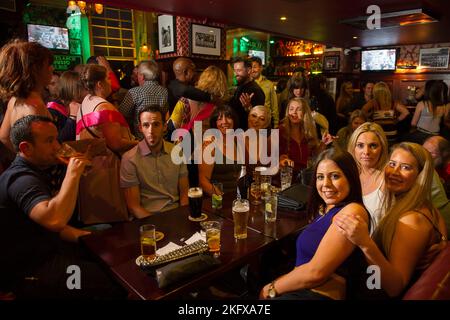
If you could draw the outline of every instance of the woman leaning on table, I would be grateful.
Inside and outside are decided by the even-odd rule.
[[[362,221],[366,221],[366,229],[368,222],[368,215],[362,204],[362,199],[358,168],[353,158],[349,153],[338,148],[331,148],[324,151],[319,155],[314,168],[315,186],[312,190],[308,211],[313,220],[309,225],[298,237],[296,267],[290,272],[279,277],[269,284],[265,285],[260,292],[260,298],[264,299],[277,297],[290,300],[299,299],[313,300],[332,299],[344,299],[346,295],[346,280],[353,266],[358,263],[361,253],[355,250],[356,246],[344,236],[332,222],[336,218],[344,214],[352,214]]]
[[[366,221],[351,212],[345,212],[336,218],[333,224],[342,235],[362,250],[369,265],[377,265],[380,269],[382,291],[378,290],[366,290],[366,297],[385,295],[392,297],[400,296],[417,277],[430,261],[430,254],[433,255],[433,247],[438,248],[434,251],[435,255],[446,242],[446,234],[445,225],[442,218],[431,202],[431,186],[433,175],[433,163],[430,155],[423,147],[415,143],[403,142],[393,147],[392,153],[384,171],[387,193],[385,199],[385,206],[388,210],[376,229],[372,239],[369,234]]]

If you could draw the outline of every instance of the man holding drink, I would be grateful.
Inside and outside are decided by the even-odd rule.
[[[88,162],[87,158],[80,156],[71,158],[67,166],[66,174],[60,186],[56,185],[50,172],[60,162],[57,155],[61,147],[57,140],[58,133],[56,127],[48,117],[30,115],[17,120],[11,128],[11,140],[18,154],[11,166],[0,176],[0,225],[3,229],[0,233],[0,276],[5,276],[0,283],[8,285],[18,298],[116,298],[121,295],[115,285],[94,262],[87,260],[78,246],[61,240],[76,242],[79,237],[90,233],[68,225],[76,204],[80,178]],[[77,265],[83,272],[80,290],[69,290],[62,279],[67,279],[67,267],[71,265]]]

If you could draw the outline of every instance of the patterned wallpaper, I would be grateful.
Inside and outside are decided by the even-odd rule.
[[[226,38],[225,25],[220,23],[210,22],[209,21],[205,24],[203,20],[183,17],[176,16],[176,52],[165,54],[160,54],[158,59],[171,58],[180,56],[195,57],[205,59],[225,59],[226,53]],[[211,56],[194,54],[193,56],[191,53],[190,42],[191,24],[193,23],[203,25],[208,25],[221,28],[221,56]]]
[[[450,47],[450,43],[440,43],[436,44],[413,45],[403,46],[400,47],[400,54],[397,62],[397,66],[400,65],[411,65],[418,66],[419,64],[420,53],[420,49],[433,48]],[[436,71],[441,71],[450,70],[450,66],[446,69],[436,69]],[[431,68],[430,71],[434,71]]]

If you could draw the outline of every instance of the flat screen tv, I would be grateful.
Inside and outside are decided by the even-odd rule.
[[[397,52],[397,48],[392,48],[388,49],[363,50],[361,50],[361,71],[396,71]]]
[[[28,36],[28,41],[33,42],[38,42],[43,46],[49,49],[54,50],[69,50],[69,42],[68,29],[66,28],[51,26],[32,24],[27,24]]]
[[[254,50],[249,50],[248,53],[249,56],[253,57],[255,56],[260,58],[262,62],[263,65],[265,65],[265,53],[264,51]]]

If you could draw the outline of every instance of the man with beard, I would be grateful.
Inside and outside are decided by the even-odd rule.
[[[263,67],[261,58],[257,57],[251,57],[252,64],[252,68],[251,75],[253,79],[261,88],[264,92],[265,96],[265,106],[269,108],[271,112],[272,126],[274,128],[278,128],[279,118],[278,101],[274,86],[272,82],[262,75]]]
[[[237,114],[239,119],[240,127],[244,130],[246,130],[248,126],[247,121],[249,111],[253,106],[260,105],[264,105],[265,101],[265,95],[263,91],[256,82],[252,80],[250,74],[251,74],[252,64],[250,60],[239,57],[233,58],[232,64],[234,72],[238,85],[234,94],[234,95],[230,101],[230,104]]]

